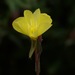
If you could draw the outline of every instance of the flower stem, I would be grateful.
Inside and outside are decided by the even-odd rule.
[[[40,73],[40,57],[42,50],[41,44],[42,40],[42,36],[39,36],[37,42],[37,48],[35,50],[35,69],[36,75],[39,75]]]
[[[39,54],[36,48],[35,53],[35,69],[36,75],[39,75],[40,73],[40,59]]]

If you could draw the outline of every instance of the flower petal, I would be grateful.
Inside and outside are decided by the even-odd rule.
[[[26,18],[30,18],[28,17],[32,15],[32,12],[29,10],[24,10],[24,15]]]
[[[32,12],[29,10],[25,10],[24,12],[24,16],[27,22],[27,24],[28,22],[30,26],[31,25],[31,21],[33,16]]]
[[[41,13],[43,14],[40,14],[40,16],[38,20],[38,22],[39,24],[47,22],[52,23],[52,20],[50,16],[45,13]]]
[[[26,22],[24,17],[20,17],[18,18],[15,20],[14,20],[12,24],[14,29],[19,32],[23,34],[28,35],[28,26],[27,22]]]
[[[41,13],[40,14],[40,9],[39,8],[33,13],[34,23],[36,24],[34,24],[37,29],[38,23],[37,25],[37,20],[38,20]]]
[[[52,23],[51,25],[52,21],[51,17],[44,13],[42,14],[41,14],[38,20],[38,26],[39,24],[38,29],[38,36],[42,34],[49,29],[52,25]]]
[[[40,13],[40,9],[39,8],[33,13],[35,18],[37,19],[39,17]]]

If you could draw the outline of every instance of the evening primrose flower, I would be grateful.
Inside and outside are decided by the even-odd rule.
[[[34,50],[32,51],[32,49],[34,49],[34,47],[36,46],[36,44],[34,44],[34,41],[37,40],[38,36],[42,35],[45,32],[52,26],[52,20],[51,17],[48,14],[45,13],[42,13],[40,12],[40,9],[35,10],[35,12],[33,13],[30,10],[24,10],[24,17],[20,17],[14,20],[12,24],[14,29],[19,32],[30,37],[32,41],[33,40],[33,42],[32,42],[31,50],[30,50],[31,52],[30,52],[30,58],[34,51]],[[35,46],[34,46],[35,45]]]
[[[52,24],[52,20],[50,16],[45,13],[41,13],[40,10],[41,9],[37,9],[33,14],[30,10],[25,10],[24,13],[24,17],[20,17],[15,20],[14,20],[13,24],[12,24],[14,29],[19,32],[28,36],[32,39],[34,40],[38,38],[38,36],[39,36],[49,29],[52,25],[51,22]]]

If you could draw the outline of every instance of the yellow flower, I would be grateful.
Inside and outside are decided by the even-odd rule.
[[[20,17],[15,20],[14,20],[12,24],[14,29],[19,32],[30,37],[32,42],[31,43],[31,48],[29,53],[29,57],[31,57],[34,51],[38,44],[37,45],[37,40],[38,36],[42,35],[43,33],[49,29],[52,25],[51,22],[52,24],[52,19],[51,18],[48,14],[44,13],[42,13],[41,14],[40,9],[38,9],[33,13],[29,10],[25,10],[24,13],[24,17]]]
[[[12,24],[14,29],[19,32],[28,36],[32,39],[34,40],[38,38],[38,36],[39,36],[49,29],[52,25],[51,22],[52,24],[52,20],[50,16],[45,13],[41,13],[40,10],[41,9],[37,9],[33,14],[30,10],[25,10],[24,13],[24,17],[20,17],[15,20],[14,20]]]

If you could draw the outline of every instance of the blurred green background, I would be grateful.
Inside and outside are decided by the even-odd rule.
[[[75,74],[75,0],[1,0],[0,3],[0,75],[35,75],[34,64],[35,66],[34,56],[30,59],[29,60],[28,55],[31,43],[29,38],[28,37],[21,34],[15,31],[12,27],[12,23],[14,19],[20,16],[23,16],[23,11],[26,9],[28,9],[34,12],[37,8],[40,8],[41,11],[46,13],[48,14],[52,17],[53,21],[53,25],[47,32],[43,34],[43,39],[42,46],[43,50],[41,56],[41,71],[40,75],[66,75],[71,74],[69,75]]]

